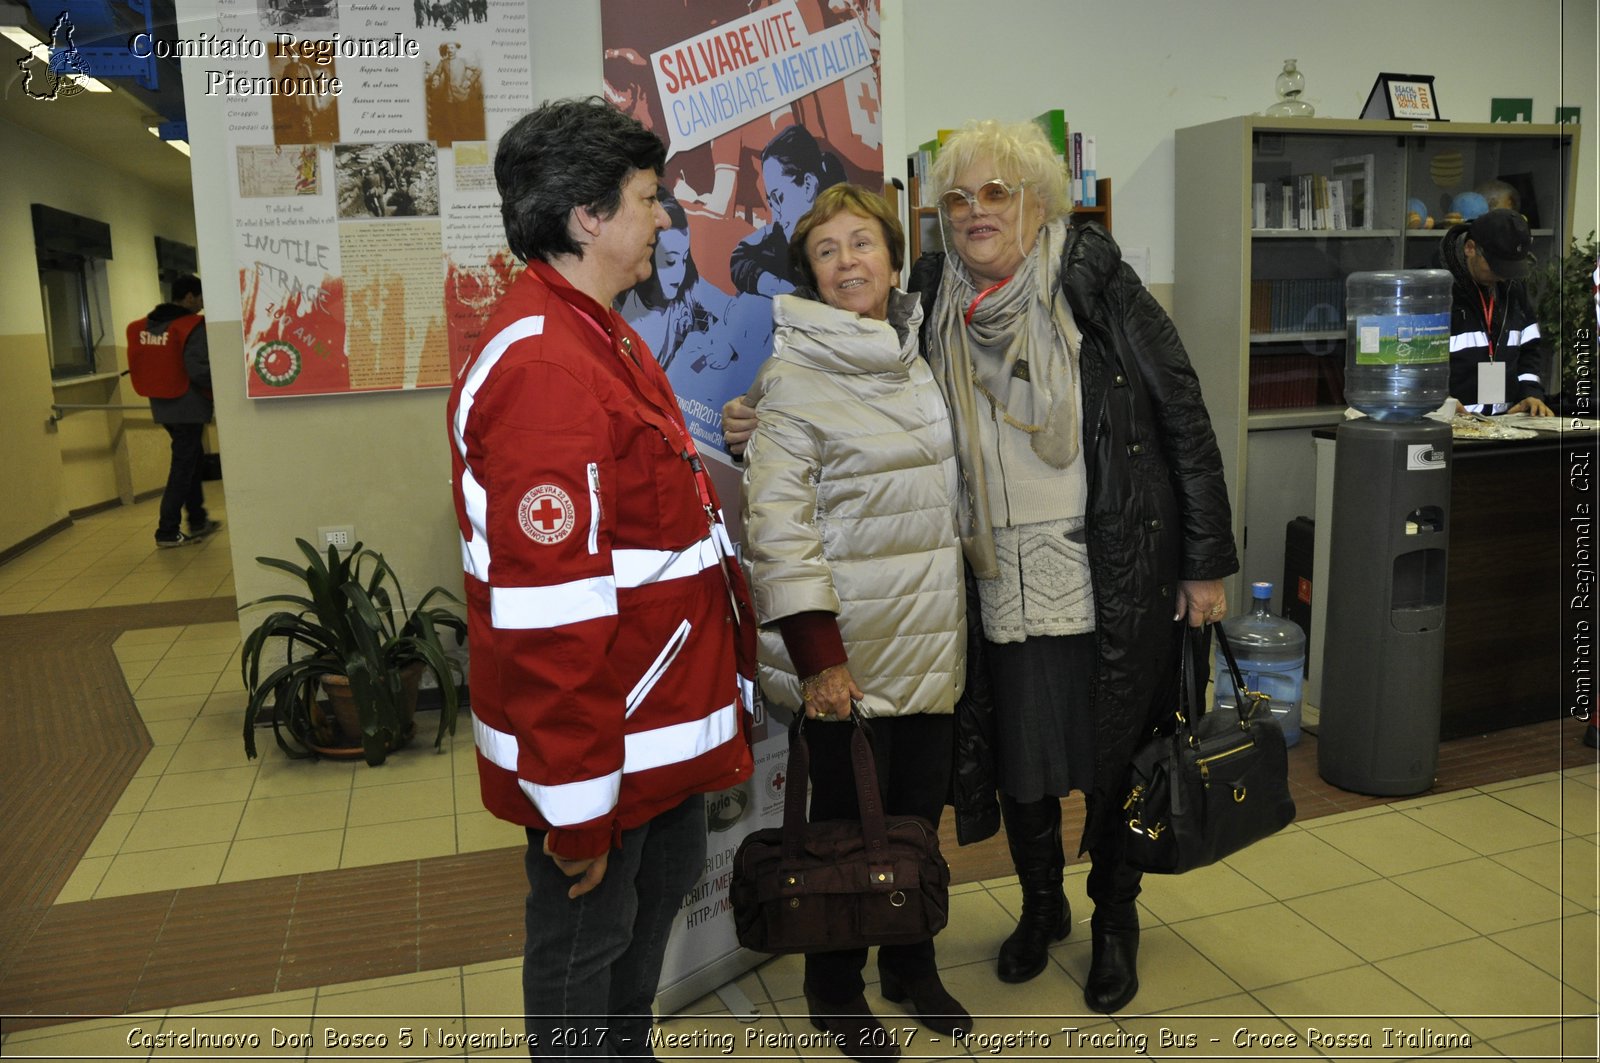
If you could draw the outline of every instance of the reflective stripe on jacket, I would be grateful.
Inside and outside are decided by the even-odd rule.
[[[570,287],[554,269],[537,262],[517,277],[486,327],[480,348],[456,378],[448,408],[455,497],[467,591],[473,715],[483,801],[497,817],[548,831],[551,849],[567,859],[598,856],[616,836],[697,793],[722,789],[749,777],[748,725],[752,702],[751,665],[740,675],[738,633],[754,623],[734,624],[730,595],[748,607],[742,576],[722,558],[732,553],[713,493],[710,517],[677,437],[687,438],[670,386],[643,343],[621,317]]]

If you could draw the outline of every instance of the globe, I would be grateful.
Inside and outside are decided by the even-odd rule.
[[[1458,193],[1452,200],[1450,206],[1450,213],[1459,214],[1461,220],[1468,221],[1472,220],[1489,210],[1489,205],[1485,196],[1475,191]]]

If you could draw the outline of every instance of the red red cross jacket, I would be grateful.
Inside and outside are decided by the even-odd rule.
[[[621,317],[573,288],[551,267],[535,261],[516,278],[485,329],[483,343],[455,380],[448,408],[455,506],[462,537],[471,653],[470,685],[482,796],[487,808],[502,819],[549,831],[550,850],[570,860],[600,856],[622,831],[641,824],[692,794],[725,788],[749,777],[754,621],[711,483],[684,455],[694,453],[668,381],[641,340]]]

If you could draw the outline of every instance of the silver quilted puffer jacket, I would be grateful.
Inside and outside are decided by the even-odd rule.
[[[916,345],[922,311],[917,296],[894,290],[887,322],[872,320],[794,295],[774,299],[775,346],[746,399],[759,408],[759,425],[746,450],[743,483],[744,552],[760,623],[760,681],[768,698],[793,710],[802,704],[798,678],[774,621],[798,613],[823,610],[837,615],[853,678],[867,695],[860,710],[865,717],[951,712],[965,684],[966,621],[962,561],[953,512],[957,470],[946,403]]]

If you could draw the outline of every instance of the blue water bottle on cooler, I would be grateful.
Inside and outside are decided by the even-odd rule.
[[[1306,642],[1304,633],[1294,621],[1271,614],[1271,597],[1275,586],[1270,582],[1252,583],[1252,612],[1224,620],[1222,625],[1248,689],[1269,695],[1271,713],[1281,726],[1287,745],[1292,746],[1299,741],[1301,733],[1301,710]],[[1226,660],[1219,645],[1215,652],[1214,708],[1234,711],[1235,691]]]

